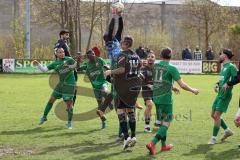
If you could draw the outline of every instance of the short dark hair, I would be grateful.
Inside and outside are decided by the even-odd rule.
[[[133,43],[133,39],[132,36],[128,36],[130,35],[126,36],[125,35],[123,42],[123,43],[127,43],[128,47],[132,47]]]
[[[69,30],[65,29],[64,29],[59,32],[59,36],[60,36],[66,33],[69,33]]]
[[[162,49],[160,54],[162,58],[167,59],[171,59],[172,49],[168,47],[166,48],[164,48]]]
[[[234,55],[230,49],[225,49],[227,48],[223,49],[222,53],[226,55],[228,58],[229,59],[231,59]]]

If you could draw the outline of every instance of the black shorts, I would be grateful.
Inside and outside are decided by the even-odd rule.
[[[117,109],[126,109],[124,108],[133,109],[135,108],[135,105],[132,106],[128,104],[123,101],[118,97],[117,98]]]
[[[142,89],[142,97],[143,97],[145,102],[148,100],[152,100],[153,98],[153,92],[149,87],[145,86],[143,86]]]

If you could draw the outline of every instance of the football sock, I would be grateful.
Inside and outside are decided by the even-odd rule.
[[[102,99],[96,99],[98,104],[98,110],[101,110],[102,104]]]
[[[121,126],[119,121],[119,131],[118,136],[120,137],[122,133],[122,131]]]
[[[101,109],[104,113],[106,109],[109,105],[110,105],[113,99],[113,97],[111,93],[108,93],[110,94],[106,94],[108,95],[106,96]]]
[[[120,125],[122,132],[124,134],[124,138],[126,141],[129,136],[127,126],[127,118],[125,113],[121,113],[123,114],[118,114],[118,118],[119,118]]]
[[[222,118],[221,120],[221,127],[225,130],[228,128],[224,120]]]
[[[73,108],[69,108],[67,109],[68,115],[68,121],[72,121],[73,113]]]
[[[123,133],[119,122],[119,129],[118,136],[120,137],[122,133]],[[129,129],[130,128],[129,121],[127,124],[127,129]]]
[[[48,113],[49,113],[53,105],[53,103],[50,103],[48,102],[45,108],[44,112],[44,116],[47,117]]]
[[[218,134],[220,127],[218,127],[214,125],[213,130],[213,135],[215,138]]]
[[[134,137],[135,137],[136,126],[136,122],[135,113],[134,112],[130,112],[128,113],[129,121],[129,126],[131,130],[131,138]]]
[[[167,126],[161,125],[158,130],[156,135],[152,140],[152,141],[155,145],[157,142],[161,140],[164,141],[165,140],[166,142],[166,138],[168,127]]]
[[[76,99],[77,90],[75,90],[73,100],[73,106],[74,106]]]
[[[162,138],[161,142],[161,146],[166,146],[166,136]]]
[[[123,133],[119,122],[119,129],[118,136],[120,137],[122,133]],[[129,129],[130,128],[129,121],[127,124],[127,129]]]

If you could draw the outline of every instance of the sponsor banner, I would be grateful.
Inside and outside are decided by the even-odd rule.
[[[2,68],[3,72],[14,72],[15,70],[15,59],[3,59],[2,62]]]
[[[2,67],[2,59],[0,59],[0,73],[3,72]]]
[[[217,61],[203,61],[202,64],[202,72],[205,73],[219,73],[221,69],[221,64]]]
[[[15,62],[15,72],[18,73],[41,73],[41,72],[37,67],[33,65],[33,61],[35,60],[21,59],[16,59]],[[44,66],[48,65],[53,62],[53,60],[37,60]]]
[[[181,73],[190,73],[197,74],[202,73],[202,61],[189,61],[175,60],[171,60],[170,63],[176,67],[179,71]],[[160,61],[160,60],[156,60],[155,63],[161,62]]]
[[[177,60],[173,60],[169,62],[177,67],[180,73],[190,73],[194,74],[205,73],[219,73],[221,68],[221,64],[217,61],[187,61]],[[36,66],[33,65],[33,58],[32,60],[24,59],[0,59],[0,72],[6,72],[25,73],[41,73]],[[46,66],[53,62],[53,60],[38,60],[41,64]],[[239,61],[233,61],[233,65],[234,63],[238,69],[239,67]],[[106,64],[110,65],[110,61],[109,59],[105,59],[103,60],[107,63]],[[156,59],[156,63],[160,62]]]
[[[202,73],[202,61],[183,61],[174,60],[170,61],[170,63],[177,67],[180,73]]]

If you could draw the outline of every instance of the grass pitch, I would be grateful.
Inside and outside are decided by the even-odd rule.
[[[103,130],[100,129],[101,121],[97,118],[86,121],[74,121],[72,130],[68,130],[65,126],[66,122],[59,120],[55,115],[53,109],[49,114],[47,122],[41,126],[38,126],[39,119],[42,115],[45,105],[52,91],[48,83],[49,75],[37,75],[1,74],[0,77],[0,114],[0,159],[37,159],[41,160],[45,159],[86,160],[101,160],[105,159],[114,160],[148,160],[153,159],[176,160],[234,160],[240,159],[240,155],[237,146],[239,139],[239,129],[234,126],[233,121],[238,108],[239,92],[239,85],[234,88],[233,98],[229,107],[228,113],[224,117],[228,126],[235,132],[234,136],[229,138],[226,142],[217,144],[213,146],[206,145],[211,136],[213,124],[210,114],[213,101],[216,95],[213,90],[214,84],[218,79],[218,76],[208,75],[186,75],[182,76],[185,81],[192,86],[200,89],[201,93],[197,96],[182,90],[180,95],[174,95],[174,108],[175,118],[168,132],[167,142],[174,144],[174,149],[167,152],[158,152],[155,157],[149,156],[145,146],[155,133],[143,133],[144,126],[143,111],[137,110],[137,143],[135,147],[126,151],[122,151],[122,143],[117,143],[116,140],[118,129],[118,121],[115,112],[110,112],[107,116],[107,128]],[[94,98],[78,95],[74,111],[77,114],[92,110],[97,104]],[[79,75],[78,85],[91,88],[90,84],[83,80],[84,75]],[[218,140],[222,136],[223,132],[221,128]],[[139,101],[143,106],[143,101],[140,97]],[[153,114],[156,112],[154,108]],[[151,123],[153,127],[153,120]]]

